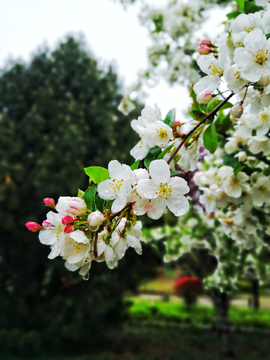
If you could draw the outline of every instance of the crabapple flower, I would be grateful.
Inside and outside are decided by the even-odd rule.
[[[90,242],[88,238],[86,236],[83,231],[79,230],[76,230],[71,233],[59,241],[60,254],[67,262],[71,264],[75,264],[81,261],[86,259],[88,263],[88,258],[90,258]]]
[[[234,64],[228,69],[224,72],[224,77],[226,81],[228,88],[234,92],[235,93],[239,93],[248,82],[248,80],[247,80],[242,77],[241,76],[239,68],[236,64]]]
[[[184,195],[190,191],[186,181],[179,177],[170,178],[170,168],[166,161],[162,159],[152,161],[149,167],[149,172],[151,176],[151,179],[143,179],[138,182],[137,189],[138,194],[144,199],[154,200],[154,205],[150,212],[152,218],[157,219],[162,216],[166,206],[177,216],[185,214],[189,208],[189,203]],[[133,211],[135,213],[141,209],[137,209]],[[149,215],[149,210],[147,214]]]
[[[111,238],[108,243],[108,236],[109,234],[106,228],[105,228],[102,232],[98,233],[97,248],[97,254],[100,259],[105,259],[107,266],[111,269],[115,269],[118,265],[118,257],[116,253],[115,254],[114,245],[115,247],[117,240],[118,242],[118,238]]]
[[[241,14],[235,19],[231,22],[231,37],[235,47],[241,47],[243,46],[243,42],[247,34],[249,33],[256,28],[260,26],[261,21],[261,17],[259,13],[257,12],[258,13],[250,14]]]
[[[87,220],[90,227],[97,226],[101,225],[104,220],[104,216],[100,211],[96,210],[96,211],[89,214]]]
[[[147,126],[145,130],[145,138],[148,145],[151,148],[157,145],[158,146],[163,147],[167,145],[169,141],[173,139],[173,135],[172,128],[164,123],[163,121],[155,121],[157,122],[147,125]]]
[[[244,41],[244,47],[240,47],[235,49],[234,56],[234,60],[237,65],[240,69],[241,76],[248,81],[255,82],[259,81],[263,73],[263,71],[269,67],[268,60],[270,53],[270,40],[266,38],[261,29],[257,28],[252,31],[245,36]]]
[[[44,228],[44,226],[42,226],[35,222],[28,221],[25,225],[29,231],[30,230],[32,232],[36,232]]]
[[[270,151],[270,142],[269,138],[263,135],[259,135],[252,137],[248,142],[248,148],[253,154],[257,154],[262,151],[264,155],[267,155]]]
[[[123,209],[125,205],[129,202],[129,198],[133,185],[135,185],[135,176],[130,167],[124,164],[122,166],[117,160],[113,160],[109,162],[108,168],[110,176],[110,179],[104,181],[99,184],[97,189],[100,197],[105,200],[114,200],[111,208],[112,212],[117,212]]]
[[[246,122],[248,126],[252,129],[255,129],[258,136],[262,135],[266,135],[268,133],[270,126],[270,109],[264,109],[264,110],[257,114],[256,116],[252,115],[246,117]]]
[[[223,184],[223,188],[226,194],[231,197],[235,198],[239,198],[240,197],[242,193],[242,189],[248,187],[247,180],[248,182],[249,178],[244,172],[240,172],[236,175],[233,174],[233,172],[224,180]]]
[[[198,65],[203,72],[208,75],[198,81],[194,86],[194,90],[197,94],[207,90],[207,91],[211,92],[215,90],[218,86],[221,80],[221,77],[224,73],[230,66],[230,59],[227,53],[227,50],[224,46],[220,48],[218,60],[213,54],[205,55],[201,55],[198,60]]]
[[[127,220],[122,218],[119,224],[115,230],[112,235],[112,240],[116,245],[114,246],[114,250],[119,260],[125,255],[125,251],[126,251],[128,247],[133,247],[137,253],[137,254],[141,255],[142,253],[142,248],[140,240],[142,233],[141,229],[143,224],[139,221],[133,226],[129,229],[127,229]]]
[[[67,215],[73,217],[83,215],[87,209],[87,208],[86,204],[84,200],[78,197],[71,197],[67,196],[65,197],[61,197],[58,199],[58,203],[56,205],[56,209],[60,215]]]

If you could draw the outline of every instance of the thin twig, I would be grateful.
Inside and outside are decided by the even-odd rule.
[[[191,130],[188,134],[184,135],[183,139],[179,145],[176,149],[171,155],[167,162],[169,164],[172,160],[179,150],[183,145],[188,137],[204,123],[211,117],[215,115],[220,109],[234,94],[233,92],[226,98],[213,110]]]

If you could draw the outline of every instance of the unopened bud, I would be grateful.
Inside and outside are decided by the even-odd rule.
[[[201,40],[199,44],[200,46],[204,45],[209,46],[214,46],[211,41],[207,39],[202,39],[204,40]]]
[[[55,208],[55,202],[53,198],[44,198],[43,200],[46,206],[50,207]]]
[[[35,222],[28,221],[25,225],[27,228],[29,230],[33,232],[36,232],[44,228],[44,227]]]
[[[63,217],[61,221],[62,221],[62,224],[66,225],[70,224],[75,220],[70,216],[66,216],[64,217]]]
[[[230,110],[230,113],[232,117],[237,119],[241,117],[243,113],[243,107],[241,102],[236,103]]]
[[[96,210],[96,211],[89,214],[87,220],[90,227],[94,226],[98,226],[102,224],[105,218],[104,217],[104,216],[100,211]]]
[[[49,227],[53,225],[49,222],[50,221],[44,220],[42,224],[44,227]]]
[[[75,229],[74,225],[67,225],[64,230],[64,233],[68,233],[67,234],[72,232],[73,230],[74,232],[74,227]]]
[[[261,86],[265,86],[269,85],[270,81],[270,73],[266,70],[264,70],[260,79],[258,82],[258,84],[263,85]]]
[[[174,121],[173,125],[172,126],[173,134],[175,137],[180,136],[181,136],[181,131],[180,133],[181,126],[181,122],[179,121]]]
[[[207,104],[211,101],[212,97],[211,93],[207,90],[208,91],[199,92],[201,93],[197,94],[197,97],[196,98],[199,103],[203,104]]]
[[[213,52],[213,48],[212,50],[209,46],[205,45],[201,45],[197,50],[198,51],[200,55],[207,55]]]

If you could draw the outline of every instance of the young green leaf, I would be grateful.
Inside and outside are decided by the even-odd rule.
[[[229,20],[232,19],[234,19],[242,13],[239,11],[233,11],[227,14],[226,15]]]
[[[82,200],[84,193],[84,191],[80,189],[78,189],[77,197],[81,198]]]
[[[97,190],[97,185],[95,184],[93,185],[85,191],[83,198],[85,201],[89,210],[94,211],[96,210],[95,201],[95,197]]]
[[[110,178],[108,170],[102,167],[94,166],[90,167],[84,168],[85,173],[89,176],[90,179],[93,183],[98,184],[105,180],[106,180]]]
[[[131,166],[130,165],[131,170],[135,170],[138,169],[140,160],[135,161]]]
[[[244,8],[244,10],[246,14],[253,13],[257,12],[261,10],[264,10],[264,7],[256,5],[255,3],[247,1],[245,1]]]
[[[160,147],[156,146],[152,148],[149,151],[148,155],[145,157],[144,162],[145,167],[147,167],[148,168],[151,162],[154,160],[158,159],[158,157],[161,152],[161,151]]]
[[[203,136],[203,140],[205,148],[209,150],[212,154],[216,151],[218,142],[217,139],[217,134],[215,128],[215,123],[211,123],[207,128],[204,133]]]
[[[98,194],[96,194],[95,199],[96,209],[100,211],[101,212],[103,212],[104,208],[105,201],[104,200],[100,198]]]
[[[168,113],[165,118],[164,123],[171,127],[172,127],[175,120],[176,113],[176,109],[174,108],[175,109],[171,109]]]
[[[166,147],[158,156],[158,159],[163,159],[163,158],[168,151],[174,146],[174,144],[170,144],[172,145]]]

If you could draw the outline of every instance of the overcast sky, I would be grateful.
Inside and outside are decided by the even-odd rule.
[[[59,41],[69,34],[83,34],[86,41],[96,58],[116,63],[119,76],[125,80],[125,84],[128,85],[136,81],[137,72],[141,69],[145,69],[147,65],[146,49],[150,44],[146,29],[140,26],[137,16],[139,5],[132,5],[125,11],[121,5],[109,0],[48,0],[44,1],[30,0],[1,0],[0,5],[1,20],[0,25],[0,68],[3,68],[9,59],[28,61],[37,50],[39,46],[47,45],[52,49],[56,47]],[[186,104],[189,100],[187,94],[178,87],[174,89],[168,88],[165,84],[161,84],[158,88],[150,90],[151,95],[145,102],[152,107],[155,101],[161,108],[163,115],[173,107],[186,108]],[[167,0],[149,0],[157,4],[162,4]]]

